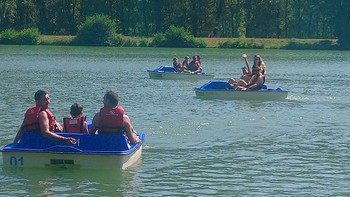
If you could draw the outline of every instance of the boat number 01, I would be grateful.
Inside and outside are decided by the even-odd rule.
[[[21,156],[18,158],[15,156],[11,156],[10,159],[10,164],[11,166],[15,166],[20,165],[18,166],[23,166],[24,162],[24,160],[23,156]],[[77,144],[75,145],[79,146],[80,142],[80,139],[77,139]]]
[[[13,166],[17,166],[18,165],[23,166],[24,162],[23,156],[22,156],[18,158],[14,156],[10,157],[10,165]]]

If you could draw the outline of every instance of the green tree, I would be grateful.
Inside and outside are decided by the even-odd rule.
[[[17,9],[16,0],[1,0],[0,7],[0,30],[3,31],[7,29],[15,29],[17,26],[16,22],[17,14]]]
[[[36,28],[31,28],[27,29],[24,29],[20,31],[17,31],[13,29],[8,29],[1,33],[0,42],[0,43],[4,44],[8,44],[27,45],[34,45],[39,43],[40,39],[40,33],[38,29]]]
[[[44,34],[64,34],[77,35],[79,25],[88,18],[97,14],[108,16],[112,21],[118,21],[116,32],[126,36],[139,36],[150,37],[159,32],[164,32],[172,25],[183,28],[196,37],[212,36],[219,37],[251,37],[274,38],[339,38],[339,42],[343,45],[347,42],[348,22],[349,2],[345,0],[334,1],[330,0],[58,0],[0,0],[0,30],[11,29],[20,30],[26,28],[37,28]]]
[[[185,48],[191,48],[193,47],[198,48],[202,48],[206,47],[206,44],[201,40],[197,39],[196,40],[192,34],[181,27],[170,26],[168,30],[165,31],[165,33],[157,33],[154,38],[153,43],[154,46],[163,47]]]
[[[87,18],[86,20],[79,28],[77,36],[73,43],[75,43],[83,45],[100,46],[105,46],[109,44],[109,40],[112,38],[115,33],[116,27],[116,22],[110,19],[108,16],[98,14]]]
[[[340,0],[335,3],[334,4],[339,8],[335,14],[336,16],[333,21],[335,24],[336,34],[338,37],[338,43],[342,49],[350,49],[350,1],[344,0]]]

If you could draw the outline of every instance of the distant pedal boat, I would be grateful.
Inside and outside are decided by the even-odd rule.
[[[58,133],[60,135],[77,139],[77,145],[67,145],[65,142],[48,139],[42,136],[41,132],[24,132],[19,142],[6,145],[2,148],[3,164],[4,167],[56,167],[86,169],[125,169],[136,162],[141,156],[142,150],[142,146],[144,139],[144,135],[142,132],[138,132],[141,142],[131,145],[128,142],[125,136],[120,134],[106,134],[102,135],[70,133]]]
[[[245,90],[247,91],[236,90],[226,81],[216,80],[212,80],[199,87],[194,88],[197,98],[206,99],[210,99],[233,100],[285,100],[288,95],[288,91],[284,90],[280,88],[275,88],[277,89],[269,88],[265,84],[261,89],[257,90]]]
[[[199,80],[206,79],[206,80],[215,78],[214,77],[214,75],[203,73],[194,74],[177,72],[175,68],[170,66],[161,66],[153,70],[147,70],[151,79],[161,79],[180,80]]]

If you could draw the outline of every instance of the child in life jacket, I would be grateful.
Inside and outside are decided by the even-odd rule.
[[[83,106],[78,103],[74,103],[71,107],[71,109],[70,113],[72,117],[71,118],[67,117],[63,118],[63,122],[64,128],[63,132],[70,133],[79,133],[88,134],[88,125],[86,121],[86,116],[83,116]]]

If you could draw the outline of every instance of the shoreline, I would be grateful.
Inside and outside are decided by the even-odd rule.
[[[327,49],[327,46],[335,46],[337,43],[337,39],[307,39],[285,38],[279,38],[281,39],[273,38],[214,38],[200,37],[196,37],[196,39],[201,39],[207,44],[207,48],[219,48],[219,45],[226,42],[237,42],[252,43],[264,46],[263,49],[286,49],[287,46],[291,44],[297,47],[305,47],[300,49],[317,49],[322,50]],[[41,35],[41,41],[39,45],[58,45],[67,46],[71,45],[71,43],[75,36],[63,35]],[[133,37],[124,37],[127,39],[137,42],[144,40],[151,42],[153,38]],[[318,44],[323,42],[328,44],[326,47]],[[329,50],[333,50],[330,47]],[[296,48],[294,49],[298,49],[300,48]]]

